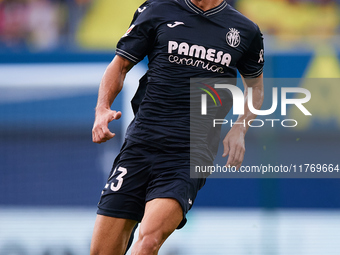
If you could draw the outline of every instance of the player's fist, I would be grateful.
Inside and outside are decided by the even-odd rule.
[[[115,134],[110,131],[108,127],[109,122],[119,119],[121,116],[121,112],[119,111],[117,112],[110,109],[105,109],[103,110],[97,110],[95,119],[92,131],[92,138],[93,142],[98,143],[106,142],[115,136]]]

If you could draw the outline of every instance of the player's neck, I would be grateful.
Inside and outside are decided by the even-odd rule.
[[[206,11],[218,6],[219,5],[224,1],[222,0],[191,0],[191,2],[199,8],[204,11]]]

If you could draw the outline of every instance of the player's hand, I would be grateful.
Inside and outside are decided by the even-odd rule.
[[[97,110],[95,120],[92,131],[92,139],[94,143],[100,143],[98,144],[105,142],[109,140],[115,136],[115,134],[110,131],[108,127],[109,122],[119,119],[121,116],[121,112],[119,111],[117,112],[110,109],[106,109],[104,110]]]
[[[244,158],[245,150],[245,142],[244,138],[245,134],[242,128],[243,127],[233,126],[233,127],[227,134],[223,141],[224,151],[222,157],[225,157],[229,155],[226,165],[227,166],[233,167],[234,165],[238,170],[241,166]]]

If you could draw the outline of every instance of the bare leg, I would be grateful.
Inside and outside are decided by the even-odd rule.
[[[135,244],[132,249],[132,255],[154,255],[158,254],[159,249],[164,242],[169,236],[177,227],[183,219],[183,212],[181,207],[177,200],[169,198],[159,198],[147,202],[144,216],[140,225],[140,228],[138,240]]]
[[[124,255],[132,230],[137,222],[132,220],[110,217],[101,215],[97,215],[92,238],[91,244],[90,255]]]

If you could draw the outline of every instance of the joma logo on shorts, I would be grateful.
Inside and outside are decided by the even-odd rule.
[[[191,47],[188,43],[184,42],[178,43],[175,41],[169,41],[168,44],[168,53],[171,54],[178,53],[176,54],[181,55],[198,58],[203,60],[207,60],[211,62],[218,63],[222,65],[229,66],[231,62],[232,58],[230,54],[229,53],[225,53],[222,51],[218,51],[214,49],[208,48],[208,49],[203,46],[195,45],[191,45]]]

